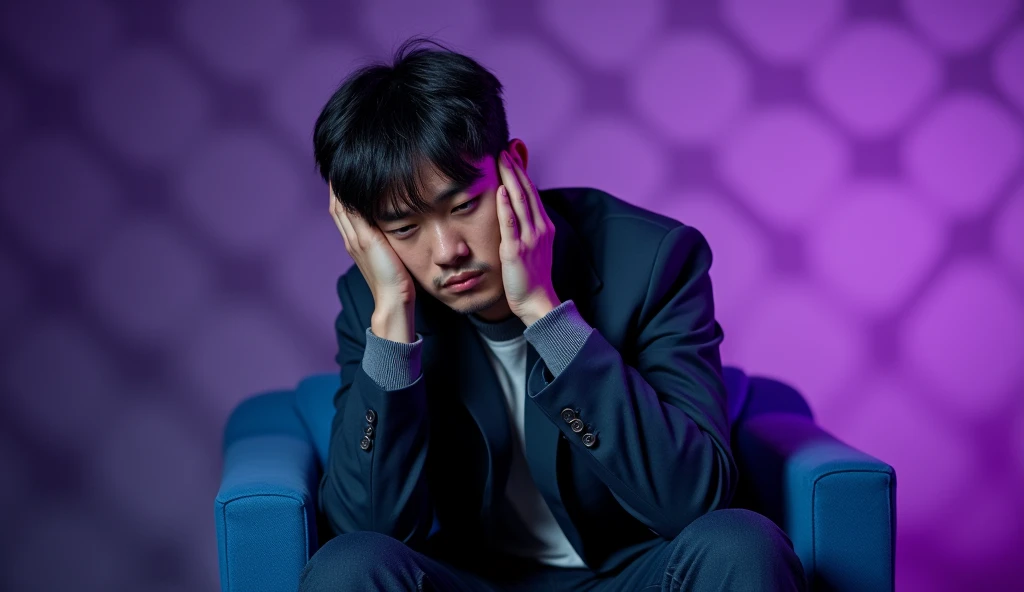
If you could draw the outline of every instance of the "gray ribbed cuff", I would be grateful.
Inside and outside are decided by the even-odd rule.
[[[366,345],[362,362],[362,366],[367,375],[385,391],[394,391],[407,387],[417,380],[421,372],[422,336],[416,332],[417,341],[410,343],[396,342],[374,335],[369,327],[366,330]]]
[[[552,374],[557,377],[569,364],[581,349],[594,329],[583,319],[572,300],[567,300],[536,321],[523,332],[527,340],[533,346]]]

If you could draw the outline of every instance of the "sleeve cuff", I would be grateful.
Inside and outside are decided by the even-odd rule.
[[[374,335],[369,327],[366,330],[366,343],[362,364],[363,369],[370,378],[385,391],[396,391],[407,387],[417,380],[421,372],[422,337],[418,332],[414,343],[406,343],[396,342]]]
[[[569,364],[581,349],[594,329],[582,318],[574,302],[570,299],[562,303],[535,322],[523,332],[527,340],[533,346],[552,374],[557,377]]]

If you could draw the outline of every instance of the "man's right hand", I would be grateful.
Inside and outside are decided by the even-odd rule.
[[[375,309],[371,319],[371,331],[379,337],[406,343],[415,341],[414,319],[415,293],[415,284],[407,269],[380,229],[368,223],[357,213],[348,211],[334,193],[329,184],[330,212],[343,238],[346,249],[367,282],[375,302]]]

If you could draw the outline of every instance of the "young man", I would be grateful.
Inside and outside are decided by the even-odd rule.
[[[331,212],[355,265],[337,281],[342,309],[336,324],[341,375],[327,465],[319,490],[320,507],[336,535],[312,557],[302,574],[301,590],[802,590],[803,570],[785,534],[769,520],[748,510],[727,509],[736,484],[719,351],[722,333],[714,317],[709,248],[699,231],[592,189],[537,190],[528,175],[529,153],[523,141],[509,138],[499,80],[469,57],[413,40],[399,50],[392,65],[365,67],[348,78],[326,104],[314,127],[315,158],[329,187]]]

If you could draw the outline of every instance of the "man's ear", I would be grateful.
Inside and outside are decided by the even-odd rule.
[[[507,150],[518,162],[524,170],[528,170],[529,153],[524,141],[518,138],[513,138],[509,143]]]

